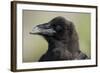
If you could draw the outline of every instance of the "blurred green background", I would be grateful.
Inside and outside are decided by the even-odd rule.
[[[22,52],[23,62],[37,62],[42,55],[46,52],[48,48],[48,44],[46,40],[41,36],[37,35],[31,35],[28,33],[32,31],[32,26],[35,25],[47,22],[58,16],[60,16],[64,17],[69,20],[73,22],[74,23],[79,36],[79,40],[80,48],[83,53],[87,54],[90,59],[91,55],[91,47],[89,46],[91,46],[90,42],[91,44],[90,36],[91,38],[90,34],[91,36],[90,32],[91,28],[90,30],[91,24],[90,26],[91,22],[90,24],[91,20],[90,22],[91,18],[91,14],[87,13],[82,13],[66,12],[58,12],[42,11],[27,10],[23,10],[23,23],[22,27],[23,25],[22,32],[23,30],[22,37]]]

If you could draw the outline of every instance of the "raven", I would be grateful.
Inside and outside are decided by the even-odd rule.
[[[47,41],[48,43],[48,49],[46,53],[42,56],[41,57],[39,61],[54,61],[69,60],[75,60],[88,59],[87,55],[83,53],[80,49],[79,45],[79,41],[78,34],[73,23],[73,22],[70,21],[64,18],[64,17],[59,16],[54,18],[53,19],[46,23],[40,24],[33,27],[32,30],[31,34],[35,34],[43,36]]]

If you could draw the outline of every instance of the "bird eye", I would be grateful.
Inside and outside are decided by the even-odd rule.
[[[59,26],[56,26],[56,30],[61,30],[62,29],[61,26],[57,25]]]

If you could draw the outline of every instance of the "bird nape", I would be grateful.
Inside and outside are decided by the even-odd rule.
[[[42,56],[41,57],[39,61],[54,61],[69,60],[77,60],[75,59],[79,60],[84,59],[88,59],[87,55],[83,53],[80,49],[79,44],[79,40],[77,32],[73,23],[70,21],[64,18],[64,17],[59,16],[52,19],[52,20],[46,23],[42,24],[41,24],[34,26],[33,27],[31,34],[35,35],[33,34],[35,34],[43,36],[47,41],[48,43],[48,49],[46,53]]]

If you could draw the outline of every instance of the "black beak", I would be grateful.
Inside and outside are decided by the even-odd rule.
[[[32,34],[33,34],[46,35],[51,36],[55,33],[57,32],[52,28],[50,26],[48,23],[44,23],[46,24],[37,25],[33,26],[32,30],[33,31],[29,33]]]
[[[32,32],[31,30],[30,34],[36,34],[41,33],[41,32],[40,28],[36,25],[35,24],[32,28]]]

